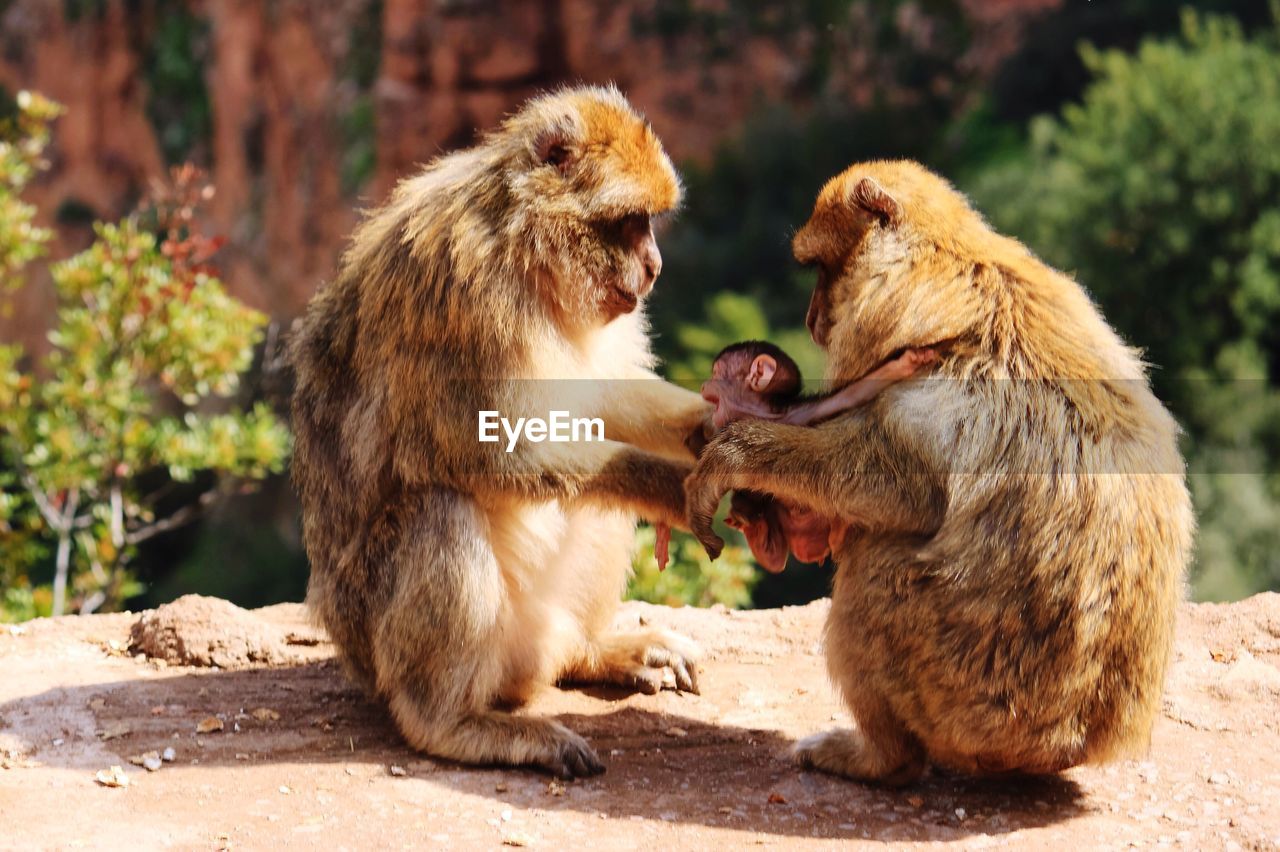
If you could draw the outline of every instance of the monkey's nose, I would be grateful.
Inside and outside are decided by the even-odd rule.
[[[648,287],[652,287],[655,283],[661,272],[662,268],[662,258],[660,253],[655,246],[645,251],[643,259],[643,265],[645,273],[645,282]]]

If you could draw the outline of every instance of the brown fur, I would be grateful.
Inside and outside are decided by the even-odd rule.
[[[1159,702],[1194,526],[1172,419],[1151,394],[1138,355],[1119,340],[1078,285],[987,225],[946,182],[911,162],[857,164],[827,184],[793,246],[797,259],[820,270],[809,318],[814,335],[829,351],[828,378],[839,382],[863,375],[900,349],[949,342],[934,375],[890,386],[872,403],[812,429],[752,421],[733,425],[707,447],[688,486],[692,528],[715,550],[708,519],[726,489],[752,488],[847,519],[855,526],[839,551],[825,645],[830,673],[857,722],[857,729],[818,735],[798,744],[803,764],[859,779],[899,785],[917,779],[928,762],[961,772],[1055,772],[1077,764],[1099,762],[1146,749]]]
[[[685,639],[655,630],[623,637],[605,634],[626,579],[635,517],[683,524],[683,479],[691,467],[683,440],[710,412],[697,395],[662,382],[654,375],[641,304],[661,266],[647,217],[674,207],[681,193],[676,174],[652,130],[614,89],[580,88],[534,99],[476,147],[439,158],[405,182],[356,231],[337,278],[314,298],[293,345],[298,380],[294,403],[297,450],[293,470],[303,500],[305,543],[313,566],[307,602],[332,635],[352,673],[387,703],[406,741],[416,748],[469,763],[534,764],[567,776],[600,771],[601,765],[585,741],[560,725],[503,711],[526,701],[538,686],[561,678],[619,683],[655,692],[670,669],[681,689],[695,689],[694,649]],[[555,408],[605,420],[605,443],[522,443],[509,455],[504,444],[478,443],[477,414],[481,409],[542,418]]]

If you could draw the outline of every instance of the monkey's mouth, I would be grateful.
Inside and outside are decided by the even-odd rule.
[[[632,291],[618,284],[610,284],[605,292],[602,304],[612,317],[629,313],[635,310],[638,305],[639,297]]]

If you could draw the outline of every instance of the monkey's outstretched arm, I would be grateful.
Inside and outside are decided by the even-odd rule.
[[[721,498],[727,491],[744,489],[769,493],[786,502],[810,506],[820,513],[852,521],[875,529],[925,535],[937,531],[945,514],[946,500],[941,473],[931,468],[903,437],[886,428],[878,418],[854,415],[811,428],[760,421],[743,421],[729,425],[705,450],[686,487],[691,529],[714,559],[724,543],[712,530],[711,521]]]
[[[633,380],[616,382],[613,391],[606,400],[603,413],[607,437],[671,458],[693,459],[688,440],[691,434],[700,433],[710,418],[713,407],[698,394],[661,379],[649,371],[643,371]]]
[[[647,520],[687,529],[683,482],[693,469],[691,463],[664,458],[612,440],[565,443],[522,443],[509,453],[500,444],[478,444],[457,455],[451,471],[444,471],[438,463],[430,481],[423,479],[422,484],[444,483],[465,493],[500,498],[505,494],[527,500],[581,500],[607,507],[625,509]],[[402,477],[411,483],[430,469],[420,464],[404,464],[404,456],[398,466]]]

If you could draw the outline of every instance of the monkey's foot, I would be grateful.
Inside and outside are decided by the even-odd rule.
[[[611,684],[635,689],[646,694],[656,694],[662,689],[670,672],[676,691],[699,693],[696,660],[700,653],[697,645],[687,638],[666,630],[650,630],[639,633],[610,636],[597,642],[579,663],[565,673],[564,681]]]
[[[891,755],[871,746],[861,732],[856,730],[835,730],[806,737],[795,745],[793,753],[802,766],[860,781],[894,787],[907,785],[919,779],[926,766],[923,754],[912,748],[895,748]]]
[[[519,716],[495,710],[469,714],[448,722],[423,716],[420,706],[411,703],[403,693],[391,699],[390,708],[405,739],[415,748],[434,755],[474,765],[534,766],[565,779],[601,774],[605,767],[586,740],[563,725],[547,719]]]

